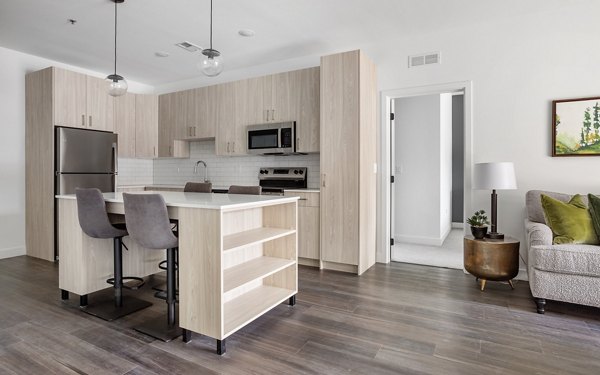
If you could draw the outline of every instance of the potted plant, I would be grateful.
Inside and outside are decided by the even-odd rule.
[[[473,216],[467,219],[467,223],[471,226],[471,232],[476,239],[483,239],[487,233],[488,226],[489,222],[484,210],[480,210],[475,212]]]

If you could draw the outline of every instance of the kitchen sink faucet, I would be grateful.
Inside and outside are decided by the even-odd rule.
[[[209,182],[208,177],[208,171],[206,162],[200,160],[196,162],[194,168],[194,174],[197,174],[198,172],[198,165],[201,164],[204,166],[205,170],[204,178],[204,182]]]

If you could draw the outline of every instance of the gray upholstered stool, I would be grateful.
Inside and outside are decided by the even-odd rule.
[[[205,183],[187,182],[184,188],[184,192],[208,193],[212,193],[212,183],[208,182]]]
[[[114,286],[114,301],[107,301],[96,303],[83,307],[83,311],[106,320],[110,321],[151,306],[152,303],[128,296],[124,301],[122,292],[123,288],[130,289],[137,289],[144,284],[144,279],[137,277],[123,277],[122,259],[123,237],[129,235],[124,224],[111,224],[106,209],[104,198],[98,188],[84,189],[76,188],[76,194],[79,223],[84,233],[93,238],[107,239],[112,237],[114,244],[114,277],[106,281]],[[138,282],[134,285],[124,285],[125,280],[134,280]],[[82,305],[86,305],[84,298]]]
[[[239,194],[256,195],[260,195],[262,192],[262,187],[260,186],[247,186],[231,185],[229,188],[228,193],[231,194]]]
[[[178,245],[178,238],[173,234],[164,198],[159,194],[133,194],[123,193],[125,217],[130,237],[142,247],[150,249],[167,249],[167,291],[166,295],[167,311],[167,318],[160,317],[136,327],[134,329],[153,337],[167,342],[181,335],[182,331],[177,324],[176,309],[176,276],[175,272],[176,252]]]

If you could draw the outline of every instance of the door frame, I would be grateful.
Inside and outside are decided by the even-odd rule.
[[[391,209],[392,195],[391,176],[393,175],[391,158],[392,154],[392,121],[390,117],[392,105],[392,100],[405,97],[446,93],[462,92],[464,96],[464,181],[463,218],[466,219],[466,212],[471,212],[472,202],[471,176],[472,162],[472,130],[473,126],[472,99],[472,80],[455,82],[381,91],[380,96],[381,113],[380,130],[380,148],[379,163],[381,172],[378,181],[378,202],[377,233],[377,262],[388,264],[391,260],[391,228],[392,220]]]

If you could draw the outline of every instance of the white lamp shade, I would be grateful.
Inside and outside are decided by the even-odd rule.
[[[473,184],[473,189],[498,190],[511,190],[517,188],[516,179],[514,168],[514,164],[511,162],[492,162],[488,163],[478,163],[474,165]]]

